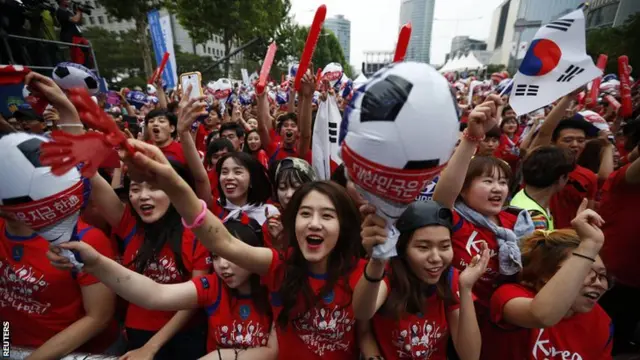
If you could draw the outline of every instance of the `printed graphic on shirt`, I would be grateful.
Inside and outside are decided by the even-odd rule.
[[[229,348],[244,348],[266,346],[270,330],[265,328],[258,322],[251,321],[243,325],[243,323],[234,321],[231,328],[226,325],[216,326],[213,330],[214,336],[218,344],[223,344]]]
[[[158,259],[155,258],[149,261],[147,268],[145,270],[144,275],[158,283],[171,283],[179,280],[181,276],[176,265],[174,258],[171,256],[163,256]],[[137,251],[134,257],[137,256]]]
[[[51,303],[41,303],[35,300],[36,294],[43,291],[48,287],[49,283],[44,279],[44,275],[35,271],[31,266],[23,265],[15,268],[10,265],[0,261],[0,301],[0,308],[6,308],[10,307],[19,312],[30,314],[42,315],[51,307]]]
[[[319,356],[324,356],[325,352],[342,351],[348,351],[351,343],[344,337],[354,328],[355,320],[352,315],[348,313],[346,309],[340,306],[333,304],[334,298],[334,293],[332,292],[323,298],[324,306],[320,308],[316,307],[309,310],[301,317],[293,321],[293,325],[299,337],[312,352]]]
[[[475,255],[479,255],[482,248],[483,243],[488,245],[487,241],[483,239],[478,239],[478,235],[480,235],[480,233],[474,230],[467,240],[466,247],[466,252],[470,255],[472,259]],[[494,277],[499,273],[493,269],[488,266],[486,270],[480,280],[488,281],[492,281]],[[490,259],[498,255],[497,250],[489,248]],[[465,268],[469,265],[462,258],[459,265]]]
[[[392,343],[396,348],[396,355],[400,358],[424,359],[428,359],[439,350],[437,346],[440,342],[440,338],[446,334],[446,329],[443,329],[435,322],[426,321],[422,323],[417,322],[404,329],[397,329],[392,332]]]
[[[540,360],[553,360],[557,359],[562,360],[566,359],[575,360],[583,360],[583,357],[579,353],[568,350],[562,349],[558,349],[553,345],[549,339],[548,335],[549,334],[545,335],[545,329],[537,329],[533,331],[538,331],[537,337],[536,341],[533,346],[532,353],[533,359]]]

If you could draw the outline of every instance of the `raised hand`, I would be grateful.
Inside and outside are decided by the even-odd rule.
[[[369,255],[372,255],[373,247],[377,245],[383,244],[387,241],[388,235],[386,228],[386,221],[375,213],[376,209],[373,205],[367,204],[360,207],[360,211],[364,219],[364,220],[361,226],[361,231],[362,245]]]
[[[171,189],[178,184],[181,180],[180,176],[174,170],[167,159],[159,148],[153,145],[137,140],[128,140],[128,143],[136,150],[134,155],[127,153],[122,159],[127,166],[130,177],[135,181],[144,182],[163,190]]]
[[[467,130],[471,136],[479,138],[483,137],[487,131],[491,130],[494,126],[498,125],[497,120],[497,111],[499,106],[502,105],[502,101],[499,96],[495,94],[490,94],[484,102],[474,108],[469,115],[468,125]]]
[[[487,245],[484,241],[479,255],[474,256],[463,272],[459,275],[459,288],[464,289],[470,290],[481,276],[485,273],[488,263],[490,259],[490,253]]]
[[[190,94],[193,86],[190,84],[183,95],[178,107],[178,115],[177,113],[178,120],[177,129],[179,134],[190,131],[192,125],[198,117],[207,115],[206,109],[205,96],[197,97],[190,100],[188,94]]]
[[[580,238],[582,243],[588,242],[594,245],[598,251],[601,248],[605,240],[604,235],[601,229],[605,222],[599,214],[592,210],[587,208],[588,202],[586,198],[584,198],[579,208],[576,216],[570,223]]]

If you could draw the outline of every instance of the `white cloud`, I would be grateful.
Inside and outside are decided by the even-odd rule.
[[[311,25],[316,8],[323,3],[327,6],[327,17],[341,14],[351,21],[351,63],[358,69],[363,59],[363,52],[369,50],[394,50],[399,27],[400,0],[291,0],[292,4],[291,12],[296,22],[302,25]],[[444,62],[445,54],[449,52],[452,37],[460,35],[467,35],[477,39],[486,40],[488,35],[493,11],[503,0],[436,0],[434,25],[432,33],[431,56],[431,62],[435,64]]]

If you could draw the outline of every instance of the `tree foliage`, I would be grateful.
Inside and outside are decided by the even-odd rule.
[[[147,35],[147,29],[148,25],[147,14],[149,11],[162,8],[165,4],[165,0],[97,0],[100,5],[105,8],[108,14],[114,18],[121,20],[129,20],[134,21],[137,35],[142,40],[138,51],[142,49],[143,67],[145,75],[150,77],[155,68],[152,63],[151,54],[151,44]]]
[[[232,48],[234,43],[241,44],[258,37],[267,41],[276,37],[277,31],[286,18],[290,7],[290,0],[174,0],[168,7],[176,13],[181,25],[185,27],[196,43],[202,44],[209,40],[215,35],[221,36],[225,48],[224,55],[228,55]],[[225,61],[225,74],[229,73],[230,62]]]
[[[593,29],[587,32],[587,52],[596,62],[599,54],[604,54],[608,55],[608,60],[605,73],[613,73],[618,74],[617,58],[622,55],[627,55],[631,66],[636,74],[640,68],[640,37],[636,34],[640,34],[640,12],[629,18],[623,26],[605,28]]]
[[[347,62],[342,49],[337,38],[333,32],[322,29],[312,60],[313,63],[316,68],[323,67],[332,62],[336,62],[341,64],[344,70],[344,72],[348,77],[352,78],[352,71],[351,66]],[[292,44],[296,55],[295,58],[298,59],[301,55],[305,45],[309,29],[308,27],[301,27],[296,30],[295,39]]]
[[[122,32],[113,32],[97,27],[91,27],[83,31],[84,36],[91,41],[94,50],[101,75],[109,82],[110,86],[120,87],[123,80],[118,80],[118,77],[122,79],[127,78],[126,82],[139,82],[142,84],[146,83],[145,75],[142,71],[143,67],[143,59],[139,51],[142,41],[137,35],[137,31],[133,30]]]

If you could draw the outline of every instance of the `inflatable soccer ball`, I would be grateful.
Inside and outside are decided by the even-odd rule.
[[[52,174],[49,166],[43,166],[40,162],[40,145],[50,140],[44,137],[25,133],[11,133],[0,138],[0,174],[0,211],[14,217],[37,232],[46,239],[55,244],[67,241],[72,237],[81,208],[88,196],[89,187],[87,181],[82,179],[78,170],[74,168],[61,176],[56,176]]]
[[[157,90],[155,86],[151,84],[147,84],[146,90],[147,94],[151,95],[155,95],[157,92]]]
[[[403,62],[389,65],[379,71],[363,86],[357,90],[345,111],[340,133],[341,153],[349,178],[362,189],[388,201],[403,204],[411,203],[433,177],[439,173],[452,154],[458,137],[459,125],[455,102],[446,79],[430,66],[423,63]]]
[[[219,78],[212,86],[213,94],[215,98],[219,100],[221,103],[225,103],[231,94],[233,86],[230,79],[224,78]]]
[[[295,78],[296,76],[299,64],[297,63],[293,63],[289,65],[289,67],[287,76],[287,80],[290,80]]]
[[[58,64],[54,69],[52,78],[61,88],[66,90],[74,88],[79,88],[83,87],[87,89],[90,94],[95,94],[99,92],[99,88],[98,79],[92,71],[79,64],[67,62],[63,62]]]

